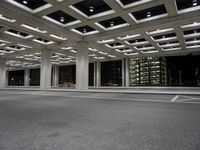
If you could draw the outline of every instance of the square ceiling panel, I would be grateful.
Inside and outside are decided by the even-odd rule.
[[[197,43],[193,44],[186,44],[186,47],[190,49],[193,48],[199,48],[200,47],[200,43]]]
[[[38,39],[33,39],[34,42],[45,45],[53,44],[55,42],[42,38],[36,38]]]
[[[116,49],[117,52],[124,53],[132,52],[133,50],[129,48],[119,48],[121,49]]]
[[[166,47],[176,46],[180,45],[178,41],[176,39],[175,41],[171,41],[167,42],[166,41],[164,42],[158,43],[160,47],[163,47],[161,48]]]
[[[127,8],[131,7],[145,3],[152,1],[153,0],[116,0],[117,3],[123,8]]]
[[[122,48],[126,47],[122,44],[118,42],[115,43],[105,44],[107,47],[112,48]]]
[[[33,36],[23,32],[12,29],[10,29],[6,31],[3,32],[5,33],[15,37],[18,37],[23,39],[27,39],[33,37]]]
[[[176,2],[177,8],[179,13],[183,13],[193,11],[200,9],[200,0],[176,0]]]
[[[196,29],[194,30],[195,29],[191,30],[183,31],[184,35],[188,35],[196,33],[200,33],[200,29]]]
[[[152,20],[157,19],[164,17],[168,16],[167,15],[167,12],[165,7],[164,5],[160,5],[158,6],[152,7],[147,9],[131,13],[128,14],[132,17],[132,18],[134,21],[138,23]]]
[[[43,18],[44,18],[59,25],[64,26],[68,26],[73,25],[79,23],[80,23],[80,21],[68,14],[60,10],[57,11],[52,13],[47,15],[48,16],[43,16]]]
[[[135,49],[140,50],[150,50],[155,49],[152,45],[148,44],[149,45],[142,45],[134,47]]]
[[[113,18],[106,20],[95,23],[95,24],[105,30],[109,30],[116,29],[122,27],[130,25],[125,21],[125,20],[120,17],[116,17],[114,18]]]
[[[188,44],[193,44],[200,43],[200,37],[196,37],[198,38],[193,38],[185,39],[185,43]]]
[[[12,45],[8,47],[6,47],[7,50],[11,50],[18,51],[25,50],[25,48],[17,46]]]
[[[179,46],[172,46],[168,47],[164,47],[163,46],[162,51],[170,51],[181,50],[181,47]]]
[[[6,0],[9,2],[21,8],[33,13],[36,13],[43,10],[48,8],[52,6],[52,5],[48,3],[44,0]]]
[[[114,11],[102,0],[84,0],[80,2],[73,5],[69,6],[71,8],[75,11],[82,15],[88,19],[90,19],[102,16],[107,15],[114,13]]]
[[[200,29],[192,29],[194,30],[189,30],[183,31],[184,37],[187,38],[197,37],[200,36]]]
[[[149,43],[146,39],[142,38],[138,39],[135,39],[126,41],[127,44],[132,45],[138,45],[145,44]]]
[[[84,26],[78,27],[74,29],[71,29],[72,31],[81,35],[89,35],[94,34],[100,32],[95,29],[87,25]]]
[[[176,34],[175,33],[171,33],[169,34],[161,35],[153,36],[154,41],[160,42],[165,41],[177,39]]]

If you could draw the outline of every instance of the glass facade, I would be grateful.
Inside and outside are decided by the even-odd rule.
[[[71,87],[75,86],[76,80],[76,66],[74,65],[69,65],[67,66],[59,66],[59,85],[62,87]]]
[[[129,59],[129,70],[130,84],[131,86],[140,85],[156,86],[165,85],[167,84],[167,69],[166,62],[165,58],[153,57],[149,57],[145,58]]]
[[[8,85],[11,86],[23,86],[24,84],[24,70],[19,70],[15,71],[9,71],[8,74]]]
[[[130,86],[186,86],[195,87],[200,86],[200,66],[199,59],[200,61],[200,56],[178,56],[174,57],[152,57],[140,58],[128,59],[128,66],[129,80]],[[101,86],[122,86],[122,60],[117,60],[113,61],[109,61],[101,62],[100,68],[101,72],[100,76],[101,82]],[[68,65],[66,66],[59,66],[59,87],[75,87],[76,81],[76,65]],[[8,71],[8,86],[24,86],[24,76],[25,70],[16,70],[14,71]],[[37,69],[30,69],[29,84],[31,86],[40,86],[40,68]],[[90,86],[94,86],[94,63],[90,63],[89,66],[89,75],[88,73],[89,78],[88,85]],[[124,69],[127,66],[124,63]],[[124,70],[124,75],[126,75],[126,71]]]
[[[182,56],[170,57],[166,57],[168,68],[168,85],[171,86],[185,86],[200,87],[200,60],[200,56],[195,56],[190,55],[186,56]]]
[[[37,69],[30,69],[30,74],[29,79],[30,77],[29,84],[31,86],[39,86],[40,84],[40,69],[39,68]]]
[[[67,66],[59,66],[59,85],[62,87],[74,87],[76,82],[76,65],[69,65]],[[94,63],[90,63],[89,66],[89,86],[94,86]]]
[[[94,86],[94,63],[90,63],[89,66],[89,86]]]
[[[101,86],[122,86],[122,61],[120,60],[116,60],[118,61],[111,61],[105,62],[101,62]]]

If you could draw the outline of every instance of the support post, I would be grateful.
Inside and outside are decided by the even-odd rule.
[[[101,86],[101,63],[102,62],[98,61],[96,63],[96,86],[99,87]]]
[[[125,59],[123,57],[122,62],[122,87],[125,87],[125,68],[126,70],[125,65]]]
[[[25,75],[24,80],[24,86],[27,87],[29,86],[30,73],[30,69],[26,68],[24,74]]]
[[[2,58],[0,58],[0,88],[5,88],[6,86],[6,59]]]
[[[58,87],[59,81],[59,66],[53,66],[53,87]]]
[[[80,41],[78,42],[77,43],[76,63],[76,89],[83,90],[89,89],[88,88],[88,76],[89,78],[88,73],[89,75],[88,70],[88,62],[89,64],[88,55],[89,51],[88,46],[88,42],[84,41]]]
[[[52,70],[51,58],[52,52],[49,50],[43,50],[41,56],[41,64],[40,79],[40,88],[43,89],[50,89],[51,87],[51,73],[52,75],[51,68]]]
[[[130,82],[129,71],[129,60],[127,57],[125,60],[125,83],[126,87],[129,87],[130,86]]]

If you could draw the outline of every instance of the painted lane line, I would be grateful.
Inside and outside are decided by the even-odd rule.
[[[181,95],[177,95],[170,100],[171,102],[175,102],[180,96]]]
[[[181,96],[183,97],[191,99],[200,99],[200,98],[193,97],[189,96]]]
[[[200,100],[199,98],[196,98],[192,99],[185,99],[179,100],[176,102],[184,102],[196,100]]]

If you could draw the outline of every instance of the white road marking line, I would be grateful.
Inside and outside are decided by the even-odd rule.
[[[200,99],[200,98],[193,97],[189,96],[184,96],[186,95],[182,96],[183,97],[185,97],[191,99]]]
[[[181,95],[177,95],[170,100],[171,102],[175,102],[180,96]]]
[[[179,95],[179,97],[176,97],[176,96],[170,101],[175,102],[175,101],[178,102],[183,102],[186,101],[184,102],[189,101],[196,100],[200,100],[200,98],[199,98],[188,96],[182,95],[184,96]],[[178,95],[177,94],[177,96],[178,96]],[[179,98],[181,99],[178,99]],[[185,98],[185,99],[184,100],[184,98]]]
[[[178,102],[185,102],[195,100],[200,100],[200,98],[195,98],[191,99],[186,99],[178,100]]]

